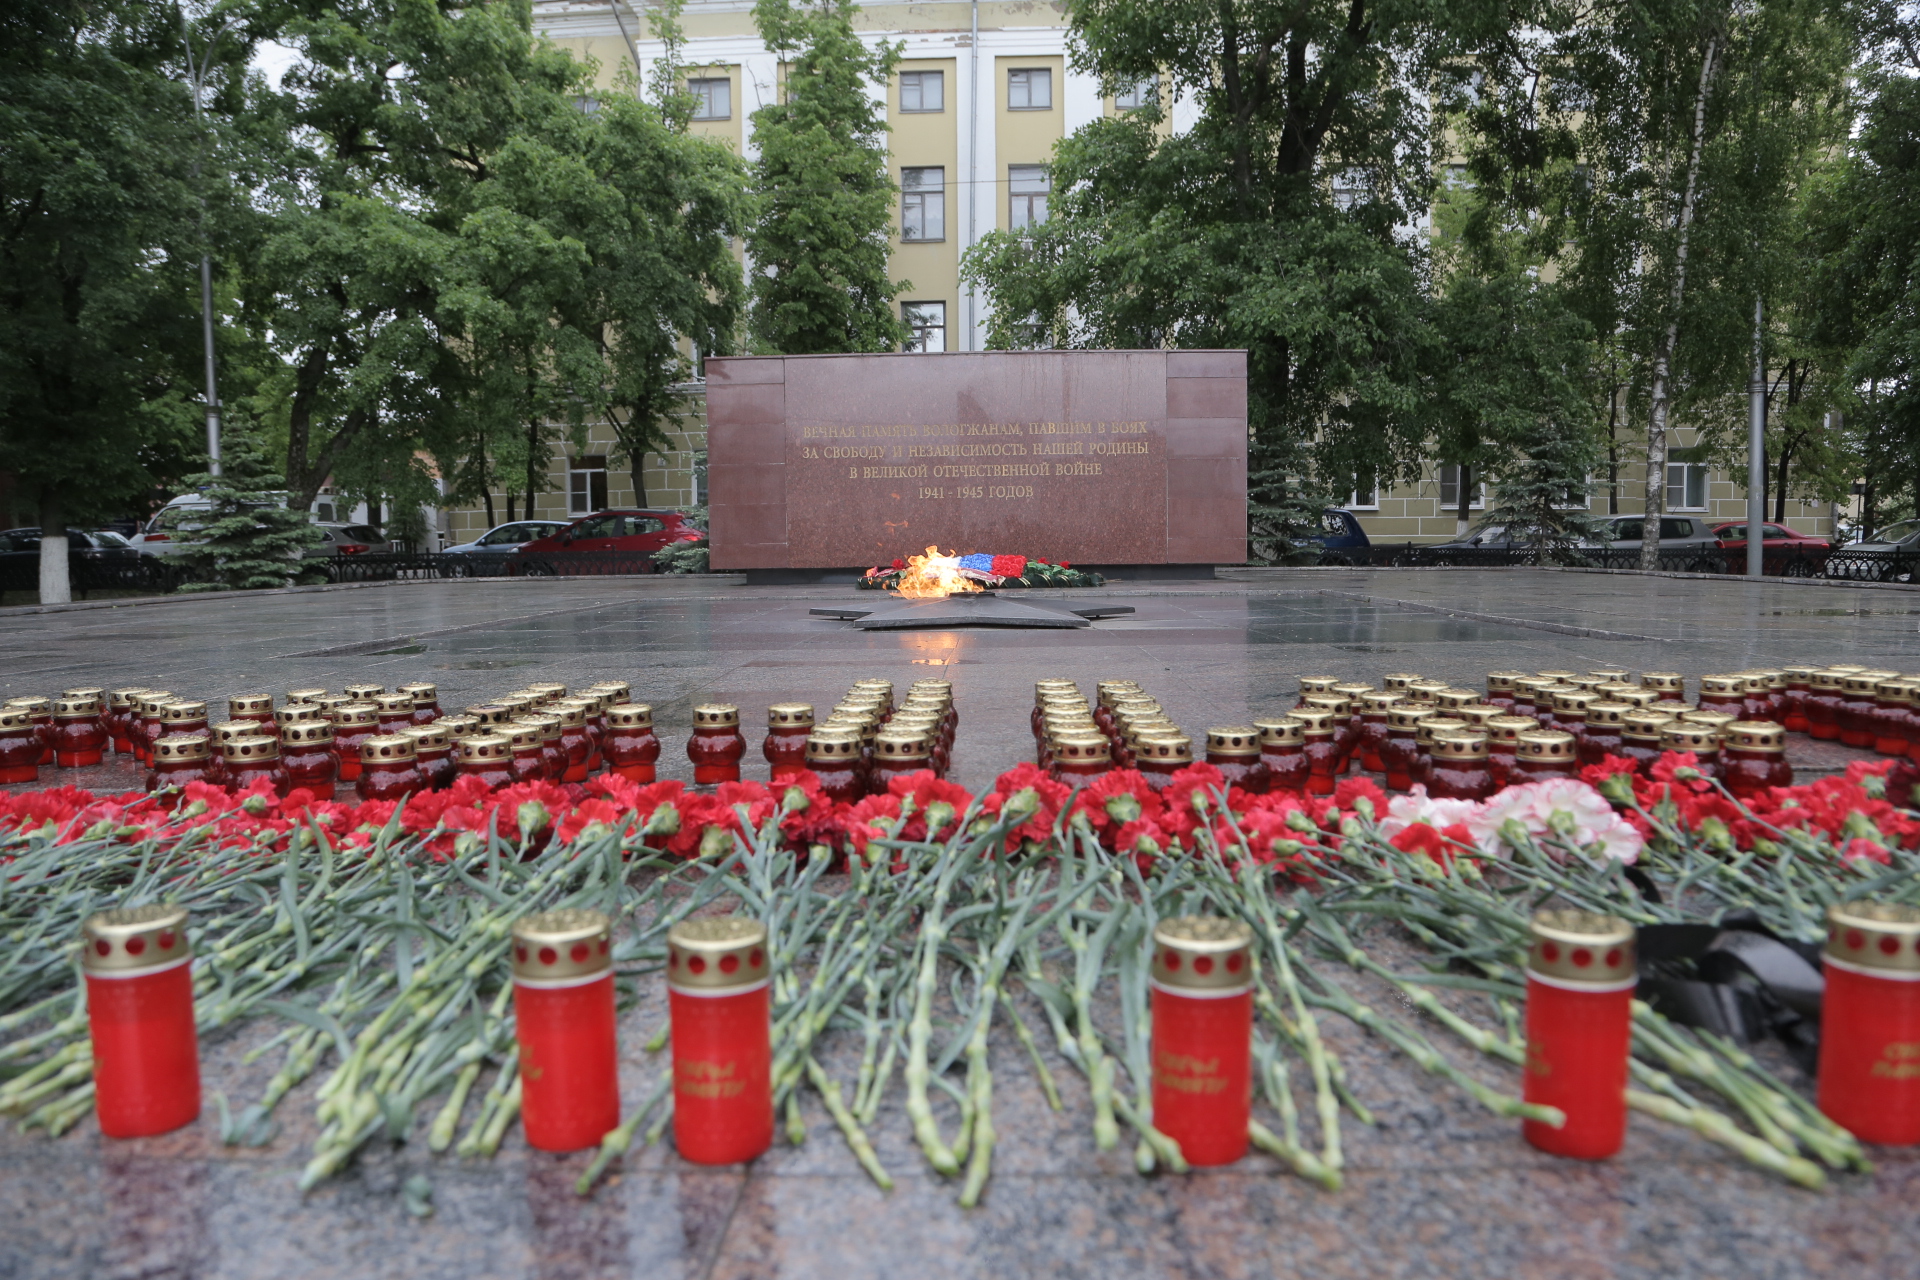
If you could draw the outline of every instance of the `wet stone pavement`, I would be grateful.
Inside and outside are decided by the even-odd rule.
[[[491,1162],[430,1157],[423,1142],[371,1144],[348,1172],[303,1197],[294,1182],[313,1136],[313,1077],[278,1107],[279,1134],[263,1148],[221,1147],[213,1097],[257,1098],[278,1060],[244,1061],[264,1028],[223,1029],[204,1043],[206,1112],[195,1126],[160,1138],[108,1144],[88,1121],[60,1140],[0,1126],[0,1277],[544,1277],[1241,1277],[1764,1277],[1913,1275],[1920,1252],[1920,1163],[1901,1151],[1879,1151],[1876,1174],[1839,1177],[1825,1194],[1792,1188],[1685,1132],[1635,1116],[1621,1156],[1595,1165],[1549,1159],[1524,1146],[1516,1131],[1336,1016],[1322,1023],[1377,1127],[1345,1121],[1346,1188],[1329,1195],[1254,1154],[1231,1169],[1148,1179],[1133,1173],[1130,1148],[1096,1151],[1084,1085],[1063,1063],[1055,1073],[1065,1107],[1051,1112],[1017,1043],[997,1030],[992,1047],[1000,1144],[984,1205],[964,1212],[914,1148],[896,1082],[871,1136],[898,1187],[883,1194],[859,1170],[815,1096],[808,1094],[809,1139],[738,1169],[697,1169],[661,1146],[628,1157],[589,1200],[570,1189],[588,1157],[531,1153],[514,1132]],[[52,612],[0,611],[0,685],[8,696],[78,685],[158,684],[197,697],[364,680],[434,680],[451,708],[540,679],[625,678],[657,710],[667,776],[690,776],[682,748],[695,702],[734,701],[751,727],[770,701],[829,703],[860,676],[952,679],[961,719],[955,774],[975,788],[1028,754],[1031,681],[1047,676],[1139,678],[1191,732],[1287,705],[1301,673],[1371,679],[1401,669],[1476,685],[1490,668],[1619,666],[1698,673],[1759,663],[1860,661],[1920,671],[1920,592],[1508,570],[1500,571],[1273,571],[1234,581],[1118,584],[1073,599],[1124,602],[1139,612],[1077,631],[868,633],[806,615],[809,607],[873,598],[844,587],[738,587],[665,580],[428,583]],[[631,1106],[660,1070],[642,1044],[664,1016],[664,993],[642,984],[643,1000],[622,1017],[623,1091]],[[1434,1043],[1465,1070],[1508,1090],[1518,1079],[1436,1032]],[[133,785],[131,768],[70,771],[56,779],[104,790]],[[410,1217],[399,1188],[417,1172],[433,1182],[433,1217]],[[1796,746],[1802,776],[1839,767],[1856,752]],[[852,1077],[856,1037],[833,1034],[823,1055],[833,1075]],[[1389,964],[1416,962],[1384,925],[1365,941]],[[1360,998],[1392,1008],[1392,989],[1343,973]],[[1028,1025],[1044,1022],[1022,994]]]

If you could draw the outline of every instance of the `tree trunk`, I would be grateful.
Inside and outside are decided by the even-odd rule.
[[[525,502],[525,515],[529,520],[535,517],[536,494],[540,491],[537,468],[538,463],[539,425],[537,421],[529,421],[528,425]]]
[[[1781,523],[1786,519],[1785,508],[1790,462],[1794,447],[1794,442],[1790,440],[1783,442],[1777,467],[1774,522]]]
[[[367,523],[377,528],[381,526],[383,513],[381,504],[378,500],[370,498],[367,503]]]
[[[1639,567],[1644,570],[1658,569],[1660,521],[1664,508],[1670,366],[1677,342],[1686,273],[1690,229],[1695,209],[1704,138],[1705,109],[1717,52],[1717,36],[1708,39],[1697,91],[1690,155],[1682,203],[1677,215],[1674,279],[1668,305],[1668,322],[1657,344],[1652,372],[1650,412],[1646,454],[1645,511]]]
[[[1469,531],[1472,488],[1472,468],[1470,464],[1462,463],[1459,468],[1459,483],[1456,538],[1464,538]]]
[[[506,522],[511,523],[516,520],[516,495],[514,491],[508,490],[505,495],[506,503]]]
[[[643,509],[649,506],[643,471],[644,451],[630,452],[630,473],[634,494],[635,506]]]
[[[1862,528],[1860,535],[1861,541],[1871,541],[1876,527],[1876,485],[1870,473],[1864,484]]]
[[[69,603],[72,599],[69,573],[68,544],[63,500],[57,491],[44,488],[39,502],[40,540],[39,567],[39,600],[42,605]]]
[[[1621,390],[1617,383],[1611,387],[1608,429],[1608,515],[1619,515],[1619,461],[1617,432]]]

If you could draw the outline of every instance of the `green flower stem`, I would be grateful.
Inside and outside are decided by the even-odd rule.
[[[1721,1113],[1707,1108],[1689,1108],[1669,1098],[1630,1089],[1627,1094],[1628,1105],[1633,1109],[1691,1130],[1736,1152],[1752,1163],[1776,1173],[1799,1185],[1815,1190],[1824,1189],[1826,1177],[1819,1165],[1803,1158],[1782,1153],[1774,1146],[1739,1130]]]
[[[595,1182],[613,1160],[629,1151],[634,1136],[640,1125],[669,1092],[673,1081],[672,1067],[670,1063],[661,1073],[655,1087],[631,1116],[606,1134],[588,1167],[575,1182],[576,1195],[585,1196],[590,1194]]]
[[[806,1066],[809,1079],[820,1093],[828,1110],[860,1164],[883,1190],[891,1190],[894,1184],[879,1160],[866,1134],[843,1100],[840,1083],[829,1078],[816,1059],[809,1055]]]

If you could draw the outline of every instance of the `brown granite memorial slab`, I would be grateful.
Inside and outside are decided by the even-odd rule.
[[[715,358],[707,361],[711,563],[716,570],[864,567],[925,550],[1001,553],[1096,564],[1241,563],[1246,555],[1246,389],[1244,352],[1151,350],[948,353]]]

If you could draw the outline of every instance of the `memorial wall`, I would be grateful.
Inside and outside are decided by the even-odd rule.
[[[707,359],[711,563],[714,570],[862,568],[926,550],[1012,554],[1096,565],[1241,563],[1246,557],[1246,380],[1244,352],[1149,350],[743,357]]]

